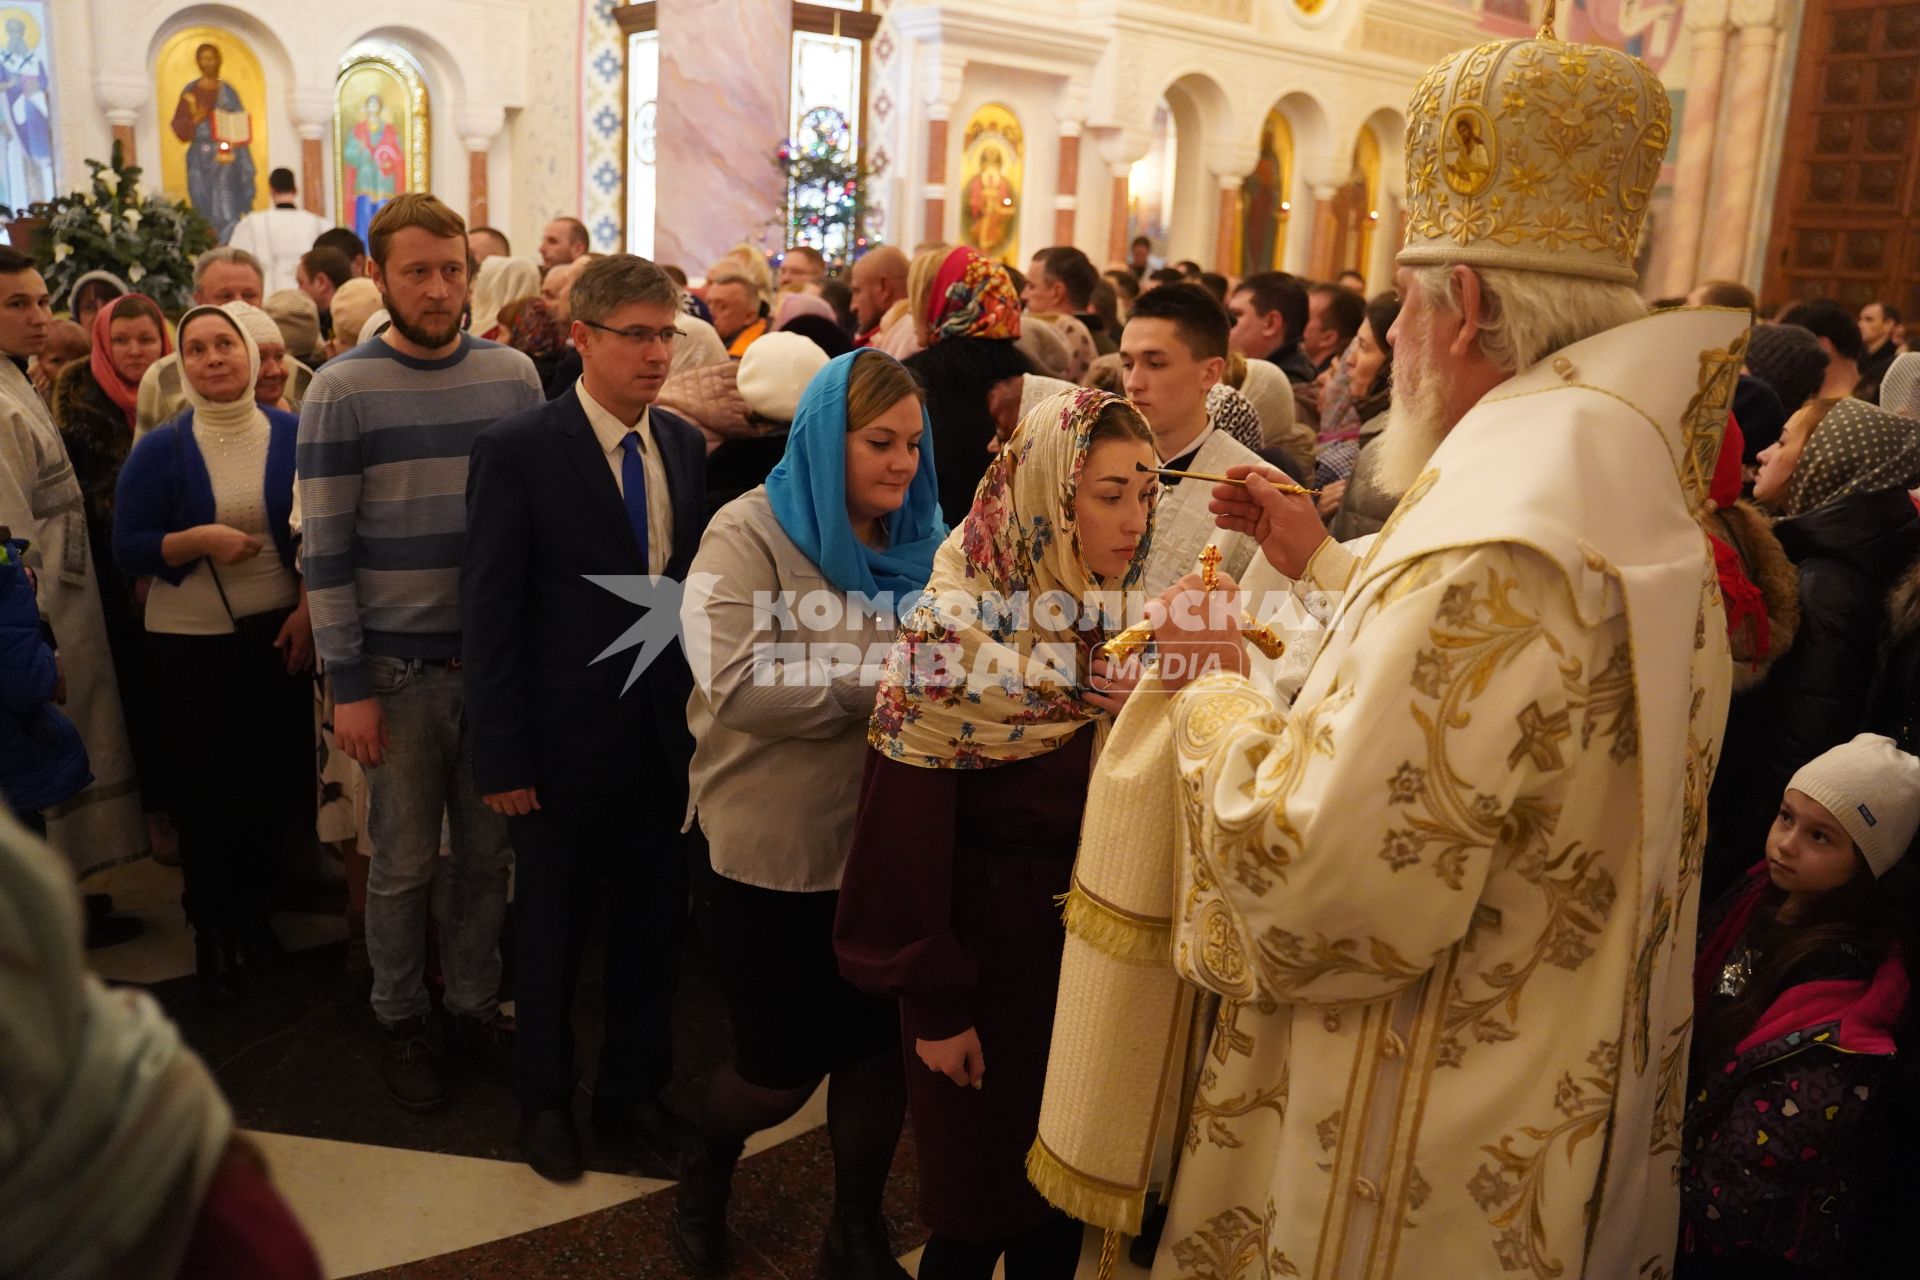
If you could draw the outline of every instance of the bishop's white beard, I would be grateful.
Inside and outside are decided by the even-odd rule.
[[[1382,491],[1399,498],[1414,484],[1453,424],[1447,421],[1440,372],[1431,359],[1424,324],[1416,332],[1409,328],[1395,350],[1395,379],[1391,395],[1388,424],[1374,447],[1380,455],[1373,465],[1373,480]]]

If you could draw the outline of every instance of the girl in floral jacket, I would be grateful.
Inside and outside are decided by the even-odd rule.
[[[1681,1277],[1846,1275],[1864,1220],[1864,1202],[1887,1155],[1896,1038],[1909,998],[1904,925],[1879,880],[1903,856],[1920,822],[1920,762],[1883,736],[1864,734],[1803,766],[1790,781],[1767,839],[1766,856],[1711,916],[1696,967],[1696,1025],[1683,1136]]]

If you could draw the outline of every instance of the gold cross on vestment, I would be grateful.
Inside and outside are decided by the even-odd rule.
[[[1557,744],[1571,736],[1570,714],[1564,707],[1551,716],[1545,715],[1537,699],[1518,714],[1516,718],[1522,732],[1518,742],[1509,754],[1508,763],[1510,768],[1517,766],[1522,758],[1530,757],[1535,767],[1542,771],[1558,770],[1565,765]]]

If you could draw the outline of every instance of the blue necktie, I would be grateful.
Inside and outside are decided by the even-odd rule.
[[[629,430],[623,437],[622,483],[624,503],[630,524],[638,546],[642,565],[648,567],[648,513],[645,468],[642,453],[642,443],[638,430]]]

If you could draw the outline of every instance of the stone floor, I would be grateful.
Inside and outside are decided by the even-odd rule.
[[[294,951],[285,969],[254,981],[239,1007],[215,1012],[195,999],[190,938],[179,916],[179,872],[144,862],[116,869],[87,886],[112,891],[118,908],[142,916],[148,928],[140,939],[90,956],[103,978],[147,985],[214,1071],[242,1127],[267,1155],[276,1181],[313,1238],[328,1277],[371,1276],[403,1280],[563,1277],[572,1280],[682,1276],[664,1235],[671,1210],[672,1172],[656,1159],[597,1149],[585,1120],[587,1095],[579,1098],[588,1174],[564,1187],[540,1179],[514,1157],[517,1108],[504,1081],[476,1075],[454,1078],[451,1105],[434,1115],[412,1116],[390,1102],[374,1068],[379,1036],[366,1003],[367,978],[347,973],[345,930],[336,913],[281,913],[275,926]],[[730,1221],[737,1280],[807,1280],[811,1275],[833,1185],[822,1090],[798,1116],[753,1141],[737,1175]],[[701,1082],[727,1049],[726,1016],[696,946],[689,949],[676,1017],[676,1074],[667,1099],[682,1112],[693,1112]],[[924,1235],[915,1218],[911,1133],[897,1153],[885,1208],[902,1264],[914,1271]],[[599,1032],[598,966],[590,957],[581,976],[577,1025],[583,1062],[592,1062]],[[1081,1274],[1090,1276],[1098,1239],[1090,1239]]]

